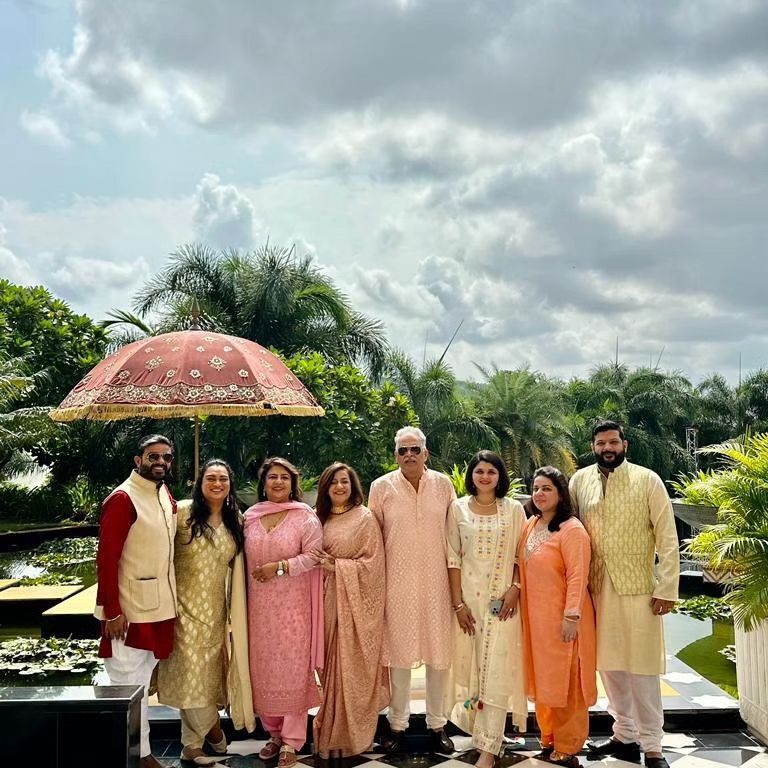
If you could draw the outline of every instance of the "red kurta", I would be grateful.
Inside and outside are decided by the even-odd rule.
[[[105,614],[108,618],[114,618],[123,613],[119,600],[118,581],[118,568],[122,550],[131,527],[138,517],[128,494],[123,491],[117,491],[107,498],[102,507],[97,558],[97,605],[103,606]],[[133,622],[129,624],[125,644],[131,647],[152,651],[156,659],[163,659],[169,656],[173,647],[175,618],[162,621],[146,623]],[[105,622],[101,622],[101,638],[99,650],[99,657],[108,658],[112,656],[111,641],[105,635]],[[173,509],[175,514],[176,506],[174,501]]]

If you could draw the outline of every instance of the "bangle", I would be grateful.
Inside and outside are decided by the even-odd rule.
[[[521,591],[521,586],[519,582],[512,582],[509,587],[511,589],[512,587],[516,588],[519,591]]]
[[[581,619],[580,618],[579,616],[563,616],[564,620],[572,622],[577,622]]]
[[[452,607],[453,613],[457,613],[462,610],[465,606],[464,602],[461,602],[456,605]]]
[[[108,623],[113,622],[117,620],[122,617],[123,614],[118,614],[117,616],[111,619],[106,619],[104,620]]]

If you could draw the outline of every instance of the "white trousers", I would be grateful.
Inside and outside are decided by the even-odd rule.
[[[607,710],[614,719],[613,732],[614,738],[623,743],[639,742],[641,749],[645,752],[661,752],[661,744],[663,732],[663,711],[660,681],[660,677],[656,675],[639,675],[621,671],[601,671],[600,674],[609,702]]]
[[[112,685],[141,685],[145,689],[141,702],[140,757],[145,757],[151,754],[149,735],[148,706],[148,690],[153,670],[157,663],[157,659],[151,651],[133,648],[125,645],[124,641],[113,639],[111,643],[112,647],[112,658],[104,658],[105,669]]]
[[[408,726],[410,711],[411,669],[390,667],[391,693],[390,703],[387,717],[392,731],[404,731]],[[443,703],[450,670],[446,669],[435,669],[426,665],[426,723],[428,728],[432,730],[439,730],[445,726],[447,719],[443,711]]]

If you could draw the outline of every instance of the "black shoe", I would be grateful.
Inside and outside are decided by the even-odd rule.
[[[563,766],[563,768],[580,768],[580,763],[578,757],[575,755],[571,755],[561,760],[549,759],[550,764],[554,765]]]
[[[388,734],[381,740],[380,745],[383,751],[388,754],[394,754],[406,751],[406,742],[405,731],[398,731],[390,730]]]
[[[586,758],[589,760],[598,760],[609,755],[621,760],[628,762],[640,763],[640,747],[638,743],[634,742],[626,744],[612,738],[595,742],[591,741],[587,743],[587,751]]]
[[[650,757],[646,755],[644,757],[644,763],[647,768],[669,768],[669,765],[667,761],[664,757]]]
[[[431,730],[430,747],[430,751],[445,754],[451,754],[455,752],[454,744],[442,728],[438,730]]]
[[[550,757],[554,751],[554,746],[544,746],[541,751],[533,756],[533,758],[545,761],[549,761]]]

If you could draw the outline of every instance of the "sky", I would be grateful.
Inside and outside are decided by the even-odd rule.
[[[768,366],[767,244],[768,240],[768,2],[764,0],[391,0],[162,0],[0,0],[0,275],[20,284],[42,284],[77,310],[101,321],[112,309],[130,309],[138,289],[164,266],[175,247],[191,241],[250,250],[264,243],[294,245],[332,278],[360,311],[384,321],[390,341],[419,360],[440,355],[458,325],[463,325],[446,358],[460,378],[478,377],[476,365],[530,368],[567,379],[615,358],[617,338],[620,362],[682,371],[695,383],[716,370],[735,382],[739,372]]]

